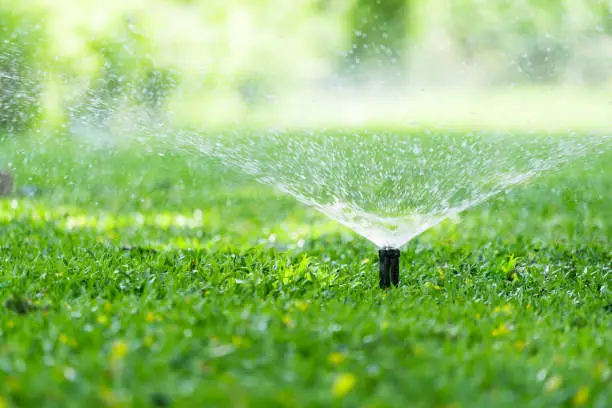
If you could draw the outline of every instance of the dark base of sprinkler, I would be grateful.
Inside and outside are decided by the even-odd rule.
[[[388,289],[391,285],[395,286],[399,286],[399,266],[400,250],[395,248],[384,248],[379,250],[379,263],[380,289]]]

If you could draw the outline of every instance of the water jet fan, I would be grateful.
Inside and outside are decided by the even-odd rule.
[[[257,180],[292,196],[366,238],[379,248],[379,287],[385,289],[399,285],[400,249],[415,237],[449,218],[546,171],[557,169],[571,159],[601,153],[607,137],[593,135],[521,134],[486,132],[453,133],[427,131],[406,133],[383,131],[323,131],[269,130],[261,129],[221,132],[214,134],[203,132],[180,133],[179,144],[203,154],[219,158],[227,165],[251,175]]]

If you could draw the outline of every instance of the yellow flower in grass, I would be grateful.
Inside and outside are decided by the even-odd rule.
[[[494,309],[494,313],[498,313],[503,312],[507,314],[512,314],[512,313],[514,309],[512,305],[510,304],[505,304],[501,306],[496,306]]]
[[[611,378],[612,371],[608,365],[604,362],[602,361],[598,361],[600,362],[597,362],[593,370],[592,371],[593,376],[597,379],[602,381],[606,381],[610,376]]]
[[[74,338],[70,338],[64,334],[63,333],[59,333],[61,334],[58,337],[58,341],[63,344],[66,344],[73,348],[75,348],[78,346],[78,342]]]
[[[563,381],[561,377],[557,375],[554,375],[547,380],[544,387],[546,392],[548,393],[552,393],[556,391],[561,388]]]
[[[338,352],[333,352],[328,355],[328,362],[332,365],[337,366],[343,363],[346,359],[346,355],[342,353]]]
[[[243,338],[244,337],[236,336],[232,336],[232,345],[237,348],[247,348],[248,346],[248,341]]]
[[[352,391],[356,384],[356,378],[353,374],[347,373],[343,373],[338,376],[335,380],[332,387],[332,395],[338,398],[342,397],[346,395]]]
[[[307,302],[302,301],[297,301],[295,304],[296,308],[301,311],[304,312],[308,311],[309,305]]]
[[[295,323],[292,320],[288,315],[284,315],[282,319],[283,324],[288,327],[291,328],[295,327]]]
[[[102,400],[106,406],[112,407],[118,405],[118,400],[117,398],[111,389],[105,386],[102,386],[99,390],[99,396]]]
[[[526,343],[523,341],[520,340],[516,341],[514,345],[517,351],[521,352],[522,351],[523,351],[526,346]]]
[[[425,348],[421,345],[418,344],[414,345],[412,349],[414,354],[417,356],[420,356],[424,354],[425,352]]]
[[[589,400],[590,393],[590,389],[586,386],[581,386],[578,390],[572,399],[572,404],[575,406],[582,406],[586,404]]]
[[[96,319],[97,323],[103,325],[107,325],[109,321],[108,317],[105,315],[98,315]]]
[[[9,328],[10,329],[15,327],[15,325],[14,321],[10,320],[7,323],[7,328]]]
[[[431,282],[427,281],[425,284],[425,287],[430,288],[432,288],[438,291],[442,290],[441,289],[439,285],[433,284]]]
[[[113,361],[122,360],[127,354],[129,349],[127,343],[123,341],[118,341],[113,344],[111,351],[111,360]]]
[[[21,390],[21,383],[17,377],[11,376],[6,379],[4,384],[5,384],[9,391],[14,392]]]
[[[492,333],[491,333],[493,337],[496,337],[508,334],[511,330],[510,329],[507,325],[502,323],[502,324],[497,327],[498,328],[493,329]]]
[[[147,323],[151,323],[155,321],[156,319],[155,314],[151,312],[148,312],[146,315],[145,319]]]

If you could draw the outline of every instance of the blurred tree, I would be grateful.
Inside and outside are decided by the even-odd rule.
[[[167,68],[151,68],[146,70],[143,77],[139,80],[138,89],[136,96],[137,103],[149,111],[150,114],[160,114],[173,90],[179,85],[180,79],[178,74],[173,69]]]
[[[351,41],[351,48],[346,63],[354,70],[358,77],[371,72],[392,69],[402,72],[406,63],[405,58],[408,17],[410,9],[411,0],[356,0],[353,6],[350,17]]]
[[[608,1],[597,1],[593,5],[600,19],[601,23],[598,27],[600,29],[597,31],[602,31],[608,34],[612,34],[612,2]]]
[[[483,0],[473,0],[466,2],[453,2],[451,6],[453,17],[449,24],[449,33],[461,58],[465,61],[472,62],[484,56],[496,55],[496,66],[486,67],[486,71],[493,74],[494,82],[532,82],[537,83],[558,81],[562,77],[564,67],[569,58],[572,35],[566,27],[567,10],[563,3],[556,0],[528,0],[520,2],[509,0],[502,0],[494,2]]]
[[[142,34],[133,18],[125,17],[117,32],[113,31],[103,37],[94,39],[89,42],[89,49],[101,63],[100,68],[92,79],[85,93],[70,109],[72,120],[87,121],[90,125],[104,126],[106,122],[123,109],[136,108],[151,116],[160,114],[170,94],[178,82],[178,74],[168,67],[158,67],[151,54],[153,47],[148,37]]]

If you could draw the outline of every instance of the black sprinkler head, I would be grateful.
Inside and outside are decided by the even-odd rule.
[[[379,263],[380,285],[380,289],[388,289],[391,285],[398,286],[399,284],[399,266],[400,250],[396,248],[383,248],[379,250]]]

